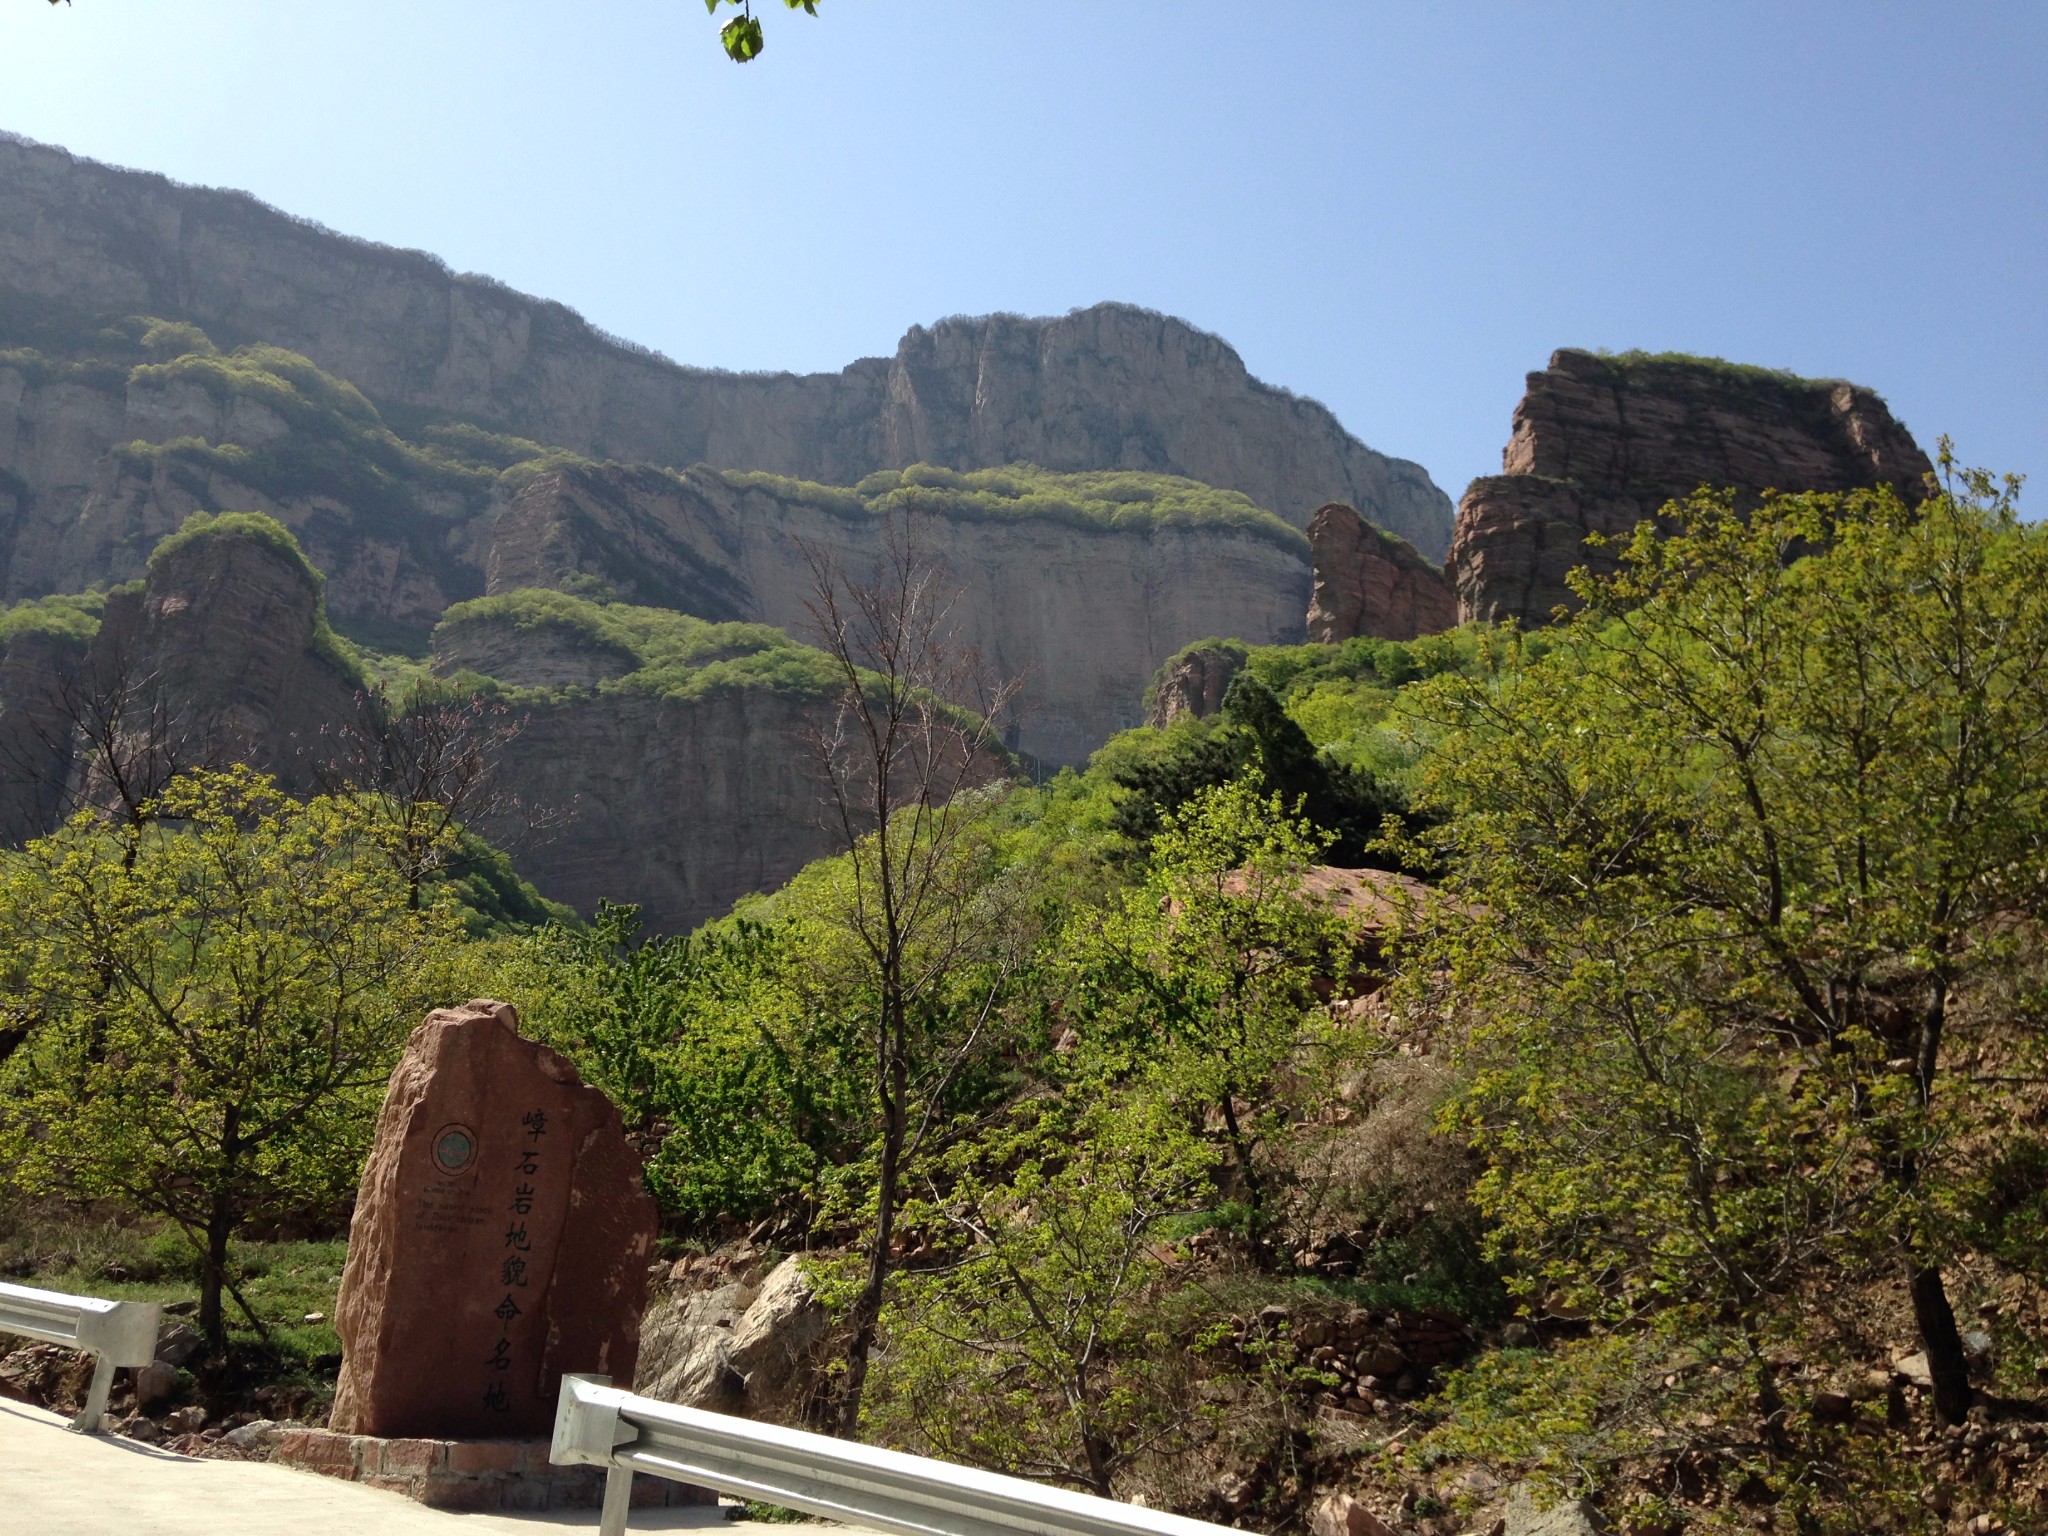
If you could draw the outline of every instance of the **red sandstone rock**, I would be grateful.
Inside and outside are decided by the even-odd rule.
[[[1332,643],[1363,635],[1404,641],[1451,628],[1458,622],[1457,598],[1447,578],[1404,541],[1369,524],[1358,511],[1340,502],[1320,507],[1307,524],[1313,570],[1313,592],[1306,625],[1310,641]]]
[[[1764,491],[1843,491],[1889,483],[1910,500],[1921,496],[1930,461],[1874,392],[1842,381],[1817,381],[1700,360],[1600,356],[1567,348],[1552,354],[1548,370],[1530,374],[1503,457],[1503,474],[1474,480],[1461,500],[1448,571],[1456,587],[1461,620],[1546,622],[1555,608],[1575,605],[1564,578],[1572,568],[1612,569],[1613,552],[1583,546],[1588,533],[1621,534],[1702,486],[1735,489],[1742,503],[1754,507]]]
[[[331,1420],[334,1429],[358,1435],[511,1438],[546,1432],[564,1372],[594,1372],[631,1380],[656,1214],[612,1104],[555,1051],[517,1035],[515,1012],[505,1004],[484,1001],[428,1015],[393,1073],[359,1196],[336,1314],[345,1357]]]

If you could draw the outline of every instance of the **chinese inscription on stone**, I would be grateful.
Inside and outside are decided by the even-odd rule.
[[[345,1357],[331,1422],[336,1429],[378,1435],[517,1438],[546,1432],[562,1373],[589,1371],[630,1380],[656,1215],[612,1106],[558,1054],[518,1035],[511,1007],[487,1001],[435,1013],[415,1032],[391,1081],[358,1200],[336,1318]]]

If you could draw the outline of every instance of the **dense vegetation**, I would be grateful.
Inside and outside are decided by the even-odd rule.
[[[1220,715],[1120,735],[1083,771],[1028,785],[987,781],[883,824],[849,824],[850,847],[691,936],[644,938],[626,907],[577,923],[469,926],[404,901],[347,801],[289,805],[247,777],[197,781],[139,833],[87,819],[7,860],[8,1005],[34,1022],[0,1079],[14,1180],[119,1213],[153,1208],[200,1236],[198,1274],[232,1281],[241,1251],[113,1176],[163,1157],[158,1121],[128,1114],[84,1163],[74,1135],[155,1081],[209,1112],[263,1086],[163,1065],[170,1040],[122,988],[129,952],[86,952],[36,891],[165,904],[152,934],[177,934],[192,859],[311,860],[361,882],[363,1062],[387,1059],[420,996],[502,995],[613,1098],[644,1149],[672,1252],[753,1238],[804,1255],[849,1349],[862,1300],[881,1284],[877,1350],[824,1362],[804,1412],[886,1442],[1269,1529],[1298,1528],[1323,1490],[1352,1489],[1397,1527],[1448,1536],[1513,1481],[1597,1500],[1632,1533],[1939,1531],[1974,1515],[2037,1529],[2044,1498],[2031,1451],[2048,1277],[2043,1007],[2048,1007],[2048,537],[2017,519],[2014,488],[1949,466],[1946,490],[1915,509],[1885,491],[1775,498],[1747,517],[1708,492],[1668,511],[1558,630],[1224,651],[1239,669]],[[545,631],[663,687],[781,651],[766,633],[553,595],[517,594],[457,609],[447,622]],[[360,1153],[362,1099],[338,1085],[307,1179]],[[884,866],[907,877],[928,919],[876,940],[873,885]],[[876,684],[827,655],[820,694]],[[188,1038],[235,1027],[232,989]],[[1382,1341],[1352,1357],[1331,1345],[1349,1327]],[[1402,1353],[1427,1328],[1454,1359]],[[267,944],[322,921],[282,913]]]

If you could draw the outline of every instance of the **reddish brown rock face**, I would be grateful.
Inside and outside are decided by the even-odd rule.
[[[1458,621],[1457,599],[1445,575],[1422,558],[1410,544],[1369,524],[1357,510],[1340,503],[1329,503],[1314,513],[1308,525],[1314,585],[1306,626],[1310,641],[1332,643],[1363,635],[1393,640],[1408,640],[1454,627]]]
[[[1766,490],[1837,492],[1886,484],[1917,500],[1931,465],[1910,434],[1874,392],[1843,381],[1819,381],[1682,359],[1613,358],[1560,349],[1546,371],[1529,374],[1499,475],[1473,480],[1460,504],[1448,570],[1455,584],[1461,620],[1547,622],[1556,608],[1575,604],[1564,578],[1573,568],[1611,569],[1613,551],[1585,548],[1587,534],[1624,534],[1669,502],[1705,486],[1736,491],[1740,502],[1753,507]]]
[[[657,1214],[612,1104],[557,1053],[518,1035],[511,1007],[486,1001],[433,1013],[414,1033],[392,1077],[358,1199],[336,1315],[345,1357],[330,1425],[353,1434],[507,1439],[546,1432],[564,1372],[595,1372],[631,1381]]]

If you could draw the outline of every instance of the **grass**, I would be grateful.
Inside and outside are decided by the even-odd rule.
[[[281,1238],[237,1242],[230,1248],[237,1286],[264,1327],[259,1332],[230,1297],[225,1299],[229,1338],[228,1360],[201,1366],[201,1387],[212,1400],[246,1401],[259,1388],[270,1402],[317,1410],[330,1400],[340,1361],[340,1341],[331,1323],[347,1244],[339,1239]],[[114,1300],[156,1301],[185,1314],[197,1310],[199,1255],[174,1228],[147,1221],[120,1220],[95,1211],[48,1205],[0,1210],[0,1274],[21,1284]]]
[[[633,669],[599,686],[601,691],[651,692],[667,698],[694,699],[728,688],[761,687],[807,697],[821,697],[834,686],[831,662],[821,652],[792,640],[780,630],[765,625],[736,623],[716,624],[667,609],[600,603],[556,591],[531,589],[471,600],[450,607],[435,634],[445,643],[458,641],[466,629],[507,627],[522,635],[566,641],[580,648],[613,654]]]

